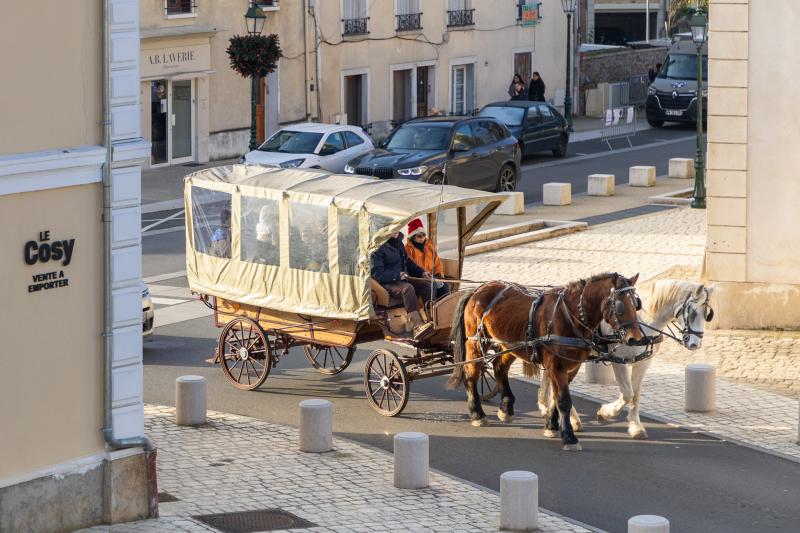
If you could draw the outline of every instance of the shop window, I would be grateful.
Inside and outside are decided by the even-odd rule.
[[[360,256],[359,221],[359,217],[357,213],[353,213],[340,209],[338,212],[338,251],[339,273],[345,275],[356,275],[358,262]]]
[[[192,199],[192,218],[194,242],[194,248],[196,252],[226,258],[231,258],[231,194],[193,186],[191,191]]]
[[[196,14],[197,8],[197,0],[165,0],[165,13],[167,16],[186,15],[191,15]]]
[[[279,210],[280,203],[276,200],[254,198],[241,196],[241,222],[240,227],[241,259],[244,261],[276,266],[280,265]]]
[[[289,244],[290,268],[318,272],[329,272],[328,247],[328,208],[323,206],[304,204],[294,202],[289,204],[289,225],[290,239]]]

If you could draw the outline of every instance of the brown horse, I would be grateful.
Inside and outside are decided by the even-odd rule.
[[[539,294],[530,294],[520,287],[497,281],[488,282],[467,294],[459,301],[451,332],[455,363],[479,359],[473,364],[457,365],[447,384],[453,389],[462,383],[466,385],[469,415],[473,425],[480,426],[487,424],[476,385],[482,374],[485,353],[492,349],[495,353],[506,352],[493,359],[494,371],[501,397],[498,418],[504,422],[510,422],[514,413],[514,396],[509,388],[508,371],[515,357],[523,360],[525,373],[530,377],[538,373],[538,367],[543,366],[550,380],[556,400],[545,419],[545,436],[555,436],[559,428],[564,450],[581,450],[569,419],[572,403],[568,386],[593,348],[591,341],[603,319],[614,328],[618,341],[631,344],[641,341],[644,337],[637,320],[637,298],[634,287],[639,274],[629,279],[615,273],[605,273]]]

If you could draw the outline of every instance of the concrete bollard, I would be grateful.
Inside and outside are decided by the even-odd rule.
[[[564,183],[552,182],[543,185],[543,204],[556,206],[571,205],[571,183]]]
[[[402,489],[420,489],[429,487],[429,439],[426,434],[417,432],[402,432],[394,435],[394,487]]]
[[[653,187],[656,183],[656,167],[652,166],[632,166],[629,170],[629,185],[632,187]]]
[[[332,405],[330,401],[322,399],[308,399],[300,402],[300,421],[299,446],[301,451],[309,453],[321,453],[330,451],[332,447]]]
[[[669,533],[669,521],[663,517],[655,515],[638,515],[629,519],[628,524],[628,533]]]
[[[501,507],[500,518],[500,529],[519,531],[531,531],[537,528],[538,522],[538,478],[536,474],[526,471],[509,471],[502,474],[500,478]]]
[[[615,175],[609,174],[594,174],[588,176],[588,181],[587,194],[590,196],[613,196],[615,193]]]
[[[607,365],[600,362],[587,362],[584,366],[584,381],[588,384],[596,384],[607,385],[615,383],[615,376],[611,365]]]
[[[681,158],[673,158],[669,160],[669,166],[668,177],[672,178],[687,179],[694,179],[695,175],[695,163],[693,159]]]
[[[499,205],[494,214],[507,215],[514,215],[523,214],[525,210],[524,197],[524,192],[510,192],[508,193],[504,193],[508,198]]]
[[[715,410],[715,369],[712,365],[699,363],[687,365],[685,369],[685,411],[706,412]]]
[[[176,378],[175,397],[175,409],[176,424],[184,426],[198,426],[206,424],[207,404],[207,382],[204,377],[195,375],[186,375]]]

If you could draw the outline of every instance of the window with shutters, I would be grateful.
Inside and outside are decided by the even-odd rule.
[[[396,0],[397,11],[396,16],[396,31],[413,31],[422,29],[421,18],[422,14],[420,4],[422,0]]]
[[[472,0],[448,0],[447,5],[447,23],[448,27],[465,27],[474,25],[474,12],[475,10],[472,5]]]
[[[342,18],[343,30],[342,32],[344,36],[368,34],[368,15],[367,0],[343,0],[343,7]]]

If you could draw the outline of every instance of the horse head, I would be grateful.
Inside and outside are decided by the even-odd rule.
[[[615,273],[610,276],[611,284],[608,295],[601,307],[603,321],[610,325],[623,344],[633,345],[641,342],[644,336],[639,324],[637,311],[641,309],[641,301],[635,291],[635,284],[638,279],[639,273],[629,279]]]
[[[674,319],[678,324],[682,332],[682,343],[688,350],[696,350],[701,347],[704,334],[705,323],[713,321],[714,313],[710,303],[710,299],[714,289],[714,285],[706,287],[701,283],[687,294],[683,302],[677,305],[674,310]]]

